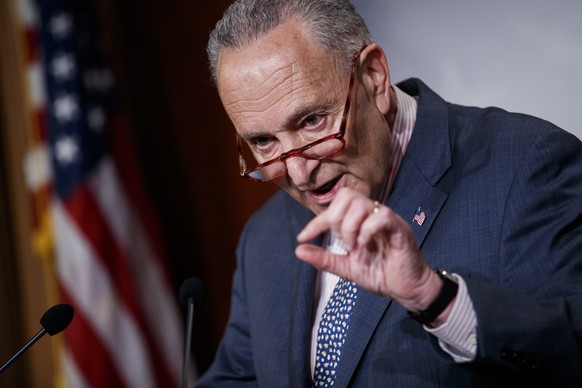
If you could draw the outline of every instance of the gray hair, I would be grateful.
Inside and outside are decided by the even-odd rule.
[[[212,78],[216,84],[217,76],[217,69],[220,52],[223,48],[242,48],[256,41],[278,26],[293,19],[301,21],[309,29],[315,42],[322,48],[338,59],[339,63],[349,67],[353,57],[362,47],[372,42],[370,33],[362,17],[355,9],[349,0],[237,0],[229,7],[210,35],[207,50]]]

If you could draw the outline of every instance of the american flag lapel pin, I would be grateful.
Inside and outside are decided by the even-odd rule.
[[[414,216],[412,221],[413,223],[417,223],[420,226],[422,226],[426,218],[426,214],[423,210],[422,212],[420,207],[419,206]]]

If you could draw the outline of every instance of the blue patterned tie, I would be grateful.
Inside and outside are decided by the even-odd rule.
[[[357,296],[357,288],[355,284],[342,278],[340,278],[327,304],[319,326],[317,338],[317,345],[314,376],[314,387],[331,387],[334,385],[337,365],[338,365],[349,324],[352,310]]]

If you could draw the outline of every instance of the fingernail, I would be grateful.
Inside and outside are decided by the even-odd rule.
[[[304,238],[305,234],[305,232],[303,229],[297,236],[297,241],[302,242]]]

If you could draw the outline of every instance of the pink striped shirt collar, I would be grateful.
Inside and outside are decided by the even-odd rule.
[[[412,97],[405,93],[396,86],[392,85],[396,99],[397,109],[395,120],[392,130],[392,134],[390,150],[389,170],[387,174],[383,192],[379,200],[385,202],[390,193],[401,162],[404,157],[408,144],[412,135],[416,119],[417,107],[417,101],[415,97]]]

